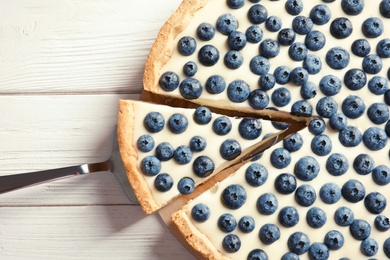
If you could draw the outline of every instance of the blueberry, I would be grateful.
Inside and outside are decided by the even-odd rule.
[[[169,71],[162,74],[159,80],[159,86],[165,91],[170,92],[176,89],[179,85],[180,81],[179,77],[176,73]]]
[[[376,51],[379,57],[384,58],[389,58],[390,56],[390,39],[388,38],[386,38],[379,41],[376,47]]]
[[[383,245],[383,249],[385,254],[389,259],[390,257],[390,238],[387,238],[384,243]],[[384,1],[383,1],[381,2],[386,2]]]
[[[276,212],[276,211],[278,207],[278,201],[275,195],[271,193],[266,193],[259,196],[259,198],[257,200],[256,205],[259,212],[264,215],[271,215]]]
[[[369,90],[374,94],[377,95],[381,95],[385,94],[388,88],[388,82],[386,78],[379,76],[375,76],[369,80],[367,85]]]
[[[364,35],[368,38],[374,38],[378,37],[383,33],[384,29],[383,23],[382,22],[379,18],[375,17],[370,17],[365,20],[362,25],[362,31]]]
[[[195,99],[199,98],[202,93],[203,88],[201,84],[197,79],[191,78],[186,78],[181,82],[179,87],[180,93],[185,99]]]
[[[325,35],[321,32],[317,30],[313,30],[308,33],[305,38],[305,45],[308,49],[312,51],[316,51],[320,50],[324,47],[326,43],[326,39]]]
[[[390,89],[386,91],[384,95],[384,100],[386,104],[390,106]]]
[[[285,29],[281,29],[278,34],[278,42],[281,44],[279,45],[287,46],[291,45],[295,40],[296,36],[296,33],[290,28],[283,28]]]
[[[236,30],[238,27],[238,21],[233,15],[229,14],[224,14],[220,16],[219,16],[216,23],[216,27],[219,32],[225,35],[229,35],[231,32],[236,31]]]
[[[198,157],[194,160],[192,167],[195,174],[200,177],[207,177],[211,175],[213,173],[214,169],[214,163],[212,159],[207,156],[203,155]]]
[[[377,252],[379,247],[378,246],[377,242],[372,238],[367,238],[362,241],[361,244],[360,248],[362,253],[367,256],[374,256]]]
[[[332,75],[326,75],[320,80],[319,85],[320,90],[327,96],[333,96],[339,93],[341,89],[342,85],[342,83],[340,79],[336,76]]]
[[[301,67],[297,67],[293,69],[290,74],[290,82],[295,85],[298,86],[300,86],[304,84],[308,81],[309,75],[309,74],[305,68]]]
[[[284,130],[288,128],[289,126],[289,124],[287,123],[273,121],[272,124],[274,128],[280,130]]]
[[[343,17],[339,18],[337,18],[332,21],[330,27],[330,31],[332,35],[333,36],[338,39],[344,39],[348,37],[352,34],[353,28],[351,21],[347,18]]]
[[[321,71],[322,67],[322,62],[320,58],[316,55],[312,54],[310,54],[304,59],[303,63],[303,67],[308,71],[308,73],[312,75],[317,74]]]
[[[197,152],[203,151],[206,147],[207,146],[207,142],[205,138],[201,136],[195,136],[190,139],[190,147],[192,151]]]
[[[352,53],[356,55],[356,56],[363,57],[367,56],[370,53],[371,49],[369,42],[365,39],[358,39],[353,42],[351,46]]]
[[[305,184],[303,184],[296,189],[295,196],[295,201],[301,206],[306,207],[310,206],[315,202],[316,198],[316,192],[312,186]]]
[[[233,9],[238,9],[244,6],[245,3],[244,0],[228,0],[226,1],[228,6]]]
[[[169,191],[172,188],[173,184],[173,179],[169,174],[165,173],[160,173],[162,174],[157,175],[154,181],[154,185],[157,190],[163,192]]]
[[[232,214],[226,213],[220,216],[218,220],[218,226],[222,232],[228,233],[233,231],[236,227],[237,226],[237,222],[235,218]]]
[[[344,237],[341,232],[340,232],[336,230],[332,230],[328,232],[327,232],[324,238],[324,244],[331,250],[337,250],[341,248],[344,244]]]
[[[275,79],[278,84],[283,85],[288,83],[290,79],[290,70],[288,67],[284,66],[278,66],[274,71],[274,75]]]
[[[258,119],[253,119],[245,118],[241,120],[241,121],[238,128],[241,137],[247,140],[254,140],[258,138],[261,135],[262,131],[262,124],[260,120]]]
[[[174,153],[174,156],[173,156],[175,160],[178,164],[182,165],[186,164],[190,162],[192,158],[192,153],[191,149],[188,146],[182,145],[178,147],[177,147]]]
[[[323,97],[317,102],[316,109],[317,113],[322,117],[327,118],[329,118],[336,113],[337,113],[338,105],[336,101],[331,97]]]
[[[297,209],[293,207],[289,206],[283,208],[279,211],[278,218],[280,224],[285,227],[292,227],[296,225],[299,221],[299,214]]]
[[[238,225],[239,228],[242,232],[247,233],[248,233],[252,232],[255,228],[255,220],[250,216],[244,216],[239,220]]]
[[[278,169],[282,169],[286,167],[290,164],[291,160],[291,156],[289,151],[283,148],[277,148],[272,151],[270,158],[271,163],[274,167]]]
[[[280,30],[282,26],[282,21],[279,17],[275,16],[270,16],[266,19],[265,23],[265,27],[268,31],[272,32],[276,32]]]
[[[334,176],[340,176],[344,174],[348,171],[349,167],[349,163],[347,157],[344,155],[339,153],[335,153],[331,155],[330,155],[327,160],[326,163],[326,168],[329,173]]]
[[[382,165],[378,165],[380,166],[375,167],[372,172],[372,177],[375,183],[379,185],[386,185],[390,183],[390,169],[388,166]]]
[[[374,224],[377,229],[378,230],[382,232],[387,231],[390,229],[390,219],[387,217],[383,215],[377,215],[375,219]]]
[[[245,172],[245,178],[248,184],[254,187],[258,187],[262,185],[267,181],[268,177],[268,172],[266,168],[261,164],[257,163],[253,163],[249,165]]]
[[[329,50],[326,55],[326,62],[332,69],[339,70],[346,68],[348,66],[350,58],[348,51],[340,47],[334,47]]]
[[[349,118],[353,119],[358,118],[364,114],[365,110],[365,105],[363,100],[359,97],[355,95],[350,95],[343,101],[342,106],[342,110],[345,115]]]
[[[354,213],[348,208],[343,206],[343,207],[338,208],[335,212],[334,217],[334,219],[337,225],[345,227],[350,225],[354,220]]]
[[[287,173],[282,173],[276,177],[274,184],[275,189],[280,193],[285,195],[290,194],[294,192],[297,186],[296,178],[291,174]]]
[[[261,55],[267,58],[271,58],[275,57],[279,54],[280,50],[280,46],[278,42],[272,39],[266,39],[261,42],[259,47],[260,55]]]
[[[176,134],[180,134],[184,132],[188,127],[188,121],[186,117],[182,114],[178,113],[174,113],[168,120],[168,126],[171,132]]]
[[[380,72],[382,69],[383,67],[382,58],[375,54],[371,54],[364,57],[362,64],[362,67],[365,72],[369,74],[376,74]]]
[[[294,18],[292,22],[292,28],[297,34],[304,35],[308,34],[312,29],[313,27],[313,23],[312,19],[304,16],[298,16]]]
[[[197,31],[196,32],[199,39],[204,41],[208,41],[214,38],[215,34],[215,27],[209,23],[202,23],[197,27]]]
[[[156,157],[161,161],[167,161],[171,159],[173,157],[175,149],[174,148],[170,143],[166,142],[161,142],[156,148]]]
[[[288,89],[283,87],[280,87],[273,91],[273,92],[271,96],[271,99],[275,106],[280,107],[281,107],[285,106],[289,104],[291,100],[291,93]]]
[[[325,123],[323,119],[319,117],[315,117],[317,118],[313,118],[309,123],[308,128],[309,132],[315,135],[321,134],[325,129],[326,127]]]
[[[263,31],[262,30],[259,26],[255,25],[251,25],[246,31],[245,34],[247,41],[251,43],[259,43],[262,39],[263,35]]]
[[[301,255],[305,253],[309,250],[310,244],[310,240],[308,236],[304,233],[302,232],[294,232],[289,236],[287,244],[290,251],[298,255]]]
[[[298,133],[296,133],[292,135],[283,140],[283,147],[289,151],[290,152],[294,152],[300,150],[303,144],[303,140],[301,135]]]
[[[256,89],[252,91],[249,96],[248,101],[251,107],[257,110],[263,109],[267,107],[269,103],[269,98],[268,94],[264,91],[259,89]]]
[[[330,20],[331,16],[331,12],[328,6],[324,4],[321,4],[314,6],[310,12],[310,17],[315,25],[323,25],[327,23]]]
[[[142,173],[148,176],[154,176],[158,174],[160,172],[161,168],[161,162],[157,157],[153,156],[148,156],[144,158],[143,158],[141,162],[141,169]]]
[[[389,135],[390,137],[390,120],[386,122],[388,123],[385,124],[385,131],[388,137]]]
[[[231,130],[232,128],[232,124],[229,118],[225,116],[220,116],[214,120],[213,125],[212,127],[214,132],[218,135],[224,135],[228,134]]]
[[[233,234],[229,234],[225,236],[222,242],[222,245],[225,250],[230,253],[232,253],[236,252],[240,249],[241,245],[241,241],[239,237],[237,235]]]
[[[259,55],[254,57],[253,57],[250,62],[250,69],[254,74],[259,75],[263,75],[267,74],[270,68],[270,63],[268,59],[268,58]]]
[[[226,86],[226,83],[223,77],[219,75],[213,75],[209,77],[206,82],[205,85],[206,90],[211,94],[217,94],[221,93],[225,90]]]
[[[228,37],[228,45],[231,50],[235,50],[238,51],[242,50],[245,46],[247,41],[245,34],[241,33],[243,32],[236,31],[234,31],[230,33]]]
[[[284,254],[281,258],[281,260],[299,260],[299,256],[296,254],[292,252],[288,252]]]
[[[375,124],[382,124],[388,121],[389,119],[389,109],[387,105],[383,103],[375,103],[371,104],[367,111],[367,114],[370,120]]]
[[[353,220],[349,227],[350,227],[350,231],[352,236],[357,240],[363,240],[369,237],[371,232],[371,228],[370,224],[366,221],[362,219],[357,219]]]
[[[320,197],[323,202],[327,204],[333,204],[339,201],[341,197],[341,190],[339,186],[337,184],[333,183],[325,183],[321,188],[319,192]]]
[[[337,131],[340,131],[346,127],[347,127],[347,118],[344,114],[340,113],[337,113],[333,115],[332,116],[329,120],[329,124],[331,128]]]
[[[232,184],[234,185],[230,185],[224,189],[221,195],[221,198],[222,202],[227,208],[232,209],[237,209],[243,206],[244,203],[246,202],[247,196],[245,189],[245,188],[240,185],[236,184]]]
[[[345,147],[355,147],[361,143],[362,139],[362,135],[359,129],[353,126],[348,126],[344,128],[339,132],[339,140],[341,144]]]
[[[205,45],[199,50],[198,54],[198,58],[199,62],[205,66],[209,67],[215,65],[218,61],[220,56],[217,48],[211,45]]]
[[[232,69],[237,69],[243,64],[243,60],[244,60],[243,56],[239,51],[233,50],[231,50],[227,52],[224,57],[224,63],[227,68]]]
[[[374,214],[378,214],[382,213],[385,208],[387,204],[386,197],[380,193],[378,192],[371,192],[365,197],[364,202],[366,208],[370,213]]]
[[[285,4],[285,8],[287,12],[291,15],[297,15],[301,13],[303,9],[303,4],[301,0],[287,0]]]
[[[388,0],[382,0],[380,4],[380,11],[381,15],[385,17],[386,18],[390,18],[390,1]]]
[[[247,260],[267,260],[269,259],[267,254],[266,253],[266,252],[261,249],[255,249],[251,251],[248,255]]]
[[[344,76],[344,82],[347,87],[351,90],[358,90],[364,87],[367,81],[366,75],[365,72],[359,69],[351,69],[347,71]]]
[[[325,211],[317,207],[312,207],[307,211],[306,218],[307,223],[310,227],[315,228],[319,228],[323,226],[326,222],[327,221],[327,217]]]
[[[306,58],[308,50],[307,51],[306,45],[300,42],[294,42],[288,49],[288,54],[292,60],[297,61],[302,61]]]
[[[266,8],[263,5],[259,4],[255,4],[248,10],[248,14],[247,15],[250,22],[254,24],[260,24],[266,21],[266,20],[268,16],[268,12]]]
[[[154,138],[147,134],[140,136],[137,141],[137,148],[142,152],[147,152],[151,151],[154,147],[155,143]]]
[[[164,128],[165,122],[164,116],[158,112],[150,112],[145,116],[143,124],[147,131],[148,131],[151,133],[155,133],[159,132]]]
[[[297,178],[304,181],[310,181],[317,177],[319,173],[320,167],[319,163],[317,161],[314,157],[308,156],[307,156],[300,158],[296,163],[294,169],[294,173]]]
[[[180,193],[186,195],[191,194],[194,190],[195,183],[194,183],[193,179],[192,179],[188,177],[183,177],[178,183],[177,187]]]
[[[233,160],[240,155],[242,151],[239,142],[233,139],[228,139],[222,143],[220,147],[220,154],[224,160]]]
[[[276,225],[272,224],[265,224],[260,228],[259,235],[260,240],[265,244],[268,245],[272,244],[280,238],[280,231],[278,227]]]
[[[363,11],[364,7],[364,0],[342,0],[341,2],[341,6],[344,12],[349,15],[357,15],[361,13]]]
[[[313,109],[310,103],[305,100],[298,100],[292,105],[291,110],[291,114],[298,115],[306,115],[310,116],[312,115]]]
[[[305,99],[305,100],[314,98],[316,96],[317,92],[317,87],[314,83],[310,82],[307,82],[301,86],[300,91],[301,97]]]
[[[247,100],[249,96],[250,92],[250,88],[248,84],[245,81],[241,80],[234,80],[228,85],[227,90],[227,94],[230,101],[237,103],[241,103]]]
[[[370,127],[364,132],[363,137],[363,142],[367,148],[373,151],[381,150],[382,149],[386,146],[388,137],[386,133],[383,129],[376,127]]]
[[[189,56],[196,52],[196,48],[197,46],[196,41],[193,37],[185,36],[178,41],[178,51],[184,56]]]
[[[207,124],[211,121],[212,116],[211,112],[207,107],[201,106],[195,110],[193,117],[195,122],[202,125]]]
[[[342,194],[344,198],[345,199],[350,202],[355,203],[360,201],[363,200],[363,199],[365,195],[365,188],[363,184],[359,181],[355,179],[352,179],[348,181],[342,186]]]
[[[355,170],[358,174],[364,175],[368,174],[372,172],[374,168],[374,161],[372,157],[367,154],[360,154],[354,159],[353,166]]]
[[[194,205],[191,211],[191,215],[193,219],[197,222],[203,223],[209,219],[211,213],[209,207],[206,205],[202,203],[201,203]]]
[[[316,242],[309,247],[308,254],[310,260],[317,260],[328,259],[329,257],[329,249],[324,243]]]
[[[198,69],[198,68],[195,62],[190,61],[186,63],[183,67],[183,71],[184,75],[188,76],[186,77],[191,77],[195,75]]]
[[[315,154],[319,156],[323,156],[327,155],[331,152],[332,148],[332,142],[328,135],[322,134],[318,134],[320,135],[316,135],[312,140],[311,145],[311,149]]]

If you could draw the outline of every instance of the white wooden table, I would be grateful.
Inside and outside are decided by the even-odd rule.
[[[100,161],[110,154],[112,133],[116,123],[118,98],[138,98],[142,86],[143,64],[160,27],[182,0],[150,0],[146,1],[124,0],[85,0],[81,1],[67,0],[0,0],[0,175],[20,173]],[[0,259],[193,259],[163,224],[158,215],[145,216],[140,207],[129,202],[113,175],[107,172],[103,172],[58,181],[6,194],[0,196]]]

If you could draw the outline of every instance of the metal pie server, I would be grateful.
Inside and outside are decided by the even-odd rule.
[[[105,171],[111,172],[115,175],[128,199],[133,203],[138,203],[134,192],[129,183],[123,163],[120,155],[117,137],[117,131],[116,127],[113,136],[113,143],[111,155],[107,160],[100,162],[67,167],[55,169],[32,172],[12,175],[0,176],[0,194],[1,194],[36,185],[70,177],[79,175]]]

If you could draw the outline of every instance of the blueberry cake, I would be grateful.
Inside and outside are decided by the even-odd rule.
[[[172,215],[172,219],[187,242],[207,259],[390,259],[390,212],[386,202],[390,199],[390,122],[389,118],[390,94],[390,0],[365,1],[361,0],[183,0],[178,9],[163,26],[145,64],[143,100],[175,106],[188,107],[208,106],[212,111],[232,116],[245,114],[270,119],[285,121],[292,117],[297,122],[311,119],[306,129],[289,136],[265,151],[260,158],[249,162],[228,177],[210,183],[210,189],[193,199]],[[285,129],[289,124],[272,124],[277,130]]]

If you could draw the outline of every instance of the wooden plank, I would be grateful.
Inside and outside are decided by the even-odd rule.
[[[15,207],[0,207],[0,259],[119,259],[195,259],[176,240],[160,220],[158,215],[145,216],[140,207],[134,206],[99,206],[23,208]]]
[[[88,93],[92,92],[129,93],[140,93],[142,86],[142,81],[144,62],[160,28],[167,19],[180,4],[181,0],[164,0],[137,1],[119,0],[95,1],[91,0],[79,1],[62,0],[54,1],[38,1],[20,0],[14,1],[0,0],[0,93],[39,93],[44,92],[61,93],[65,92]]]

